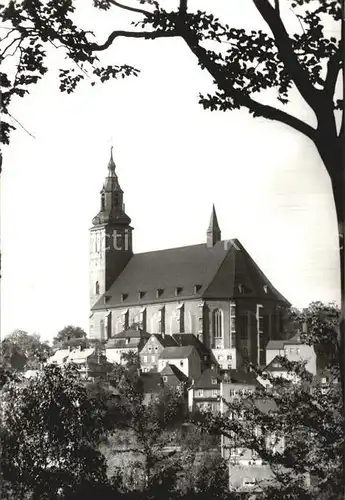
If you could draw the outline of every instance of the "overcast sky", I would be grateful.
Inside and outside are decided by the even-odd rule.
[[[336,222],[330,183],[318,154],[310,141],[286,126],[249,116],[246,111],[219,113],[206,112],[198,104],[198,93],[210,91],[212,79],[197,66],[195,59],[181,40],[134,41],[121,39],[105,55],[106,63],[129,63],[142,69],[140,76],[92,87],[83,82],[73,95],[60,94],[55,72],[61,63],[61,55],[51,52],[51,72],[26,98],[15,102],[11,112],[36,139],[19,130],[13,134],[10,147],[5,149],[2,183],[2,335],[18,328],[50,338],[68,323],[88,329],[88,230],[100,204],[99,194],[106,172],[110,146],[114,145],[114,157],[128,215],[133,219],[135,252],[194,244],[204,242],[212,205],[215,203],[223,239],[238,238],[274,285],[295,305],[301,307],[314,300],[338,301],[340,297]],[[254,28],[261,26],[249,0],[220,0],[213,3],[227,22],[239,25],[245,22]],[[86,27],[96,26],[97,39],[102,42],[111,29],[127,25],[129,16],[120,12],[115,19],[108,13],[91,13],[86,7],[77,15]],[[313,124],[313,116],[297,96],[290,111]]]

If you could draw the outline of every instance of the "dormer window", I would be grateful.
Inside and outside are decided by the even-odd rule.
[[[109,296],[108,295],[104,295],[104,303],[107,303],[109,299]]]
[[[175,296],[177,296],[181,293],[182,289],[182,287],[176,287],[175,290]]]
[[[139,291],[138,294],[138,298],[139,300],[143,298],[145,296],[145,292],[143,291]]]
[[[268,285],[264,285],[263,288],[265,293],[268,294]]]
[[[128,297],[128,294],[126,293],[122,293],[121,296],[121,302],[125,301]]]
[[[244,286],[243,284],[239,284],[238,287],[239,293],[242,294],[244,293]]]
[[[202,286],[203,285],[197,284],[195,285],[194,286],[194,294],[198,293],[200,290]]]
[[[156,294],[156,298],[158,298],[162,295],[164,290],[159,288],[158,290],[157,288]]]

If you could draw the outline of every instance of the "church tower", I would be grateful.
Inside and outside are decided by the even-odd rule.
[[[130,226],[131,220],[125,212],[125,206],[123,202],[123,192],[119,183],[111,149],[110,159],[108,165],[108,173],[101,191],[100,210],[96,216],[92,219],[92,226],[90,230],[90,307],[92,307],[98,300],[109,288],[122,271],[129,261],[133,254],[132,245],[132,234],[133,228]]]
[[[221,241],[221,230],[220,230],[218,222],[214,204],[213,205],[213,206],[211,214],[209,226],[207,230],[206,237],[207,235],[207,247],[213,247],[217,242]]]

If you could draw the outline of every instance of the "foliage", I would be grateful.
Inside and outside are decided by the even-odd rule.
[[[51,348],[47,342],[41,342],[39,334],[28,334],[27,332],[20,330],[16,330],[4,338],[1,343],[2,362],[8,367],[22,371],[24,368],[34,370],[39,369],[41,365],[51,354]]]
[[[53,347],[61,349],[61,348],[65,348],[69,346],[75,346],[82,345],[86,348],[86,333],[82,328],[70,325],[68,325],[58,332],[57,336],[53,338]]]
[[[102,423],[103,408],[93,400],[90,400],[76,370],[71,365],[62,369],[54,366],[48,366],[35,378],[20,384],[16,383],[7,384],[3,392],[2,451],[2,470],[3,478],[11,487],[17,499],[72,498],[78,488],[95,487],[107,484],[105,459],[96,448],[104,429]]]
[[[216,416],[206,414],[206,422],[201,424],[203,428],[218,435],[222,434],[227,441],[226,448],[230,451],[235,448],[242,450],[243,454],[250,449],[257,460],[260,459],[270,466],[273,478],[264,486],[260,498],[274,499],[280,497],[292,499],[338,499],[342,498],[343,472],[342,456],[344,447],[344,417],[339,379],[339,365],[334,357],[329,357],[327,369],[320,377],[314,377],[305,370],[304,363],[298,362],[290,362],[281,356],[280,361],[291,374],[297,374],[299,382],[294,383],[285,379],[259,373],[271,382],[272,387],[263,394],[256,393],[237,399],[224,395],[228,413]],[[309,328],[308,332],[303,333],[303,341],[311,345],[334,346],[335,326],[340,312],[334,305],[324,306],[320,303],[312,303],[309,308],[294,314],[299,321],[307,321]],[[327,376],[327,385],[321,379]]]
[[[277,0],[273,4],[268,0],[251,0],[254,6],[267,26],[267,30],[248,30],[233,27],[223,22],[213,14],[199,10],[194,11],[188,10],[188,0],[181,0],[178,11],[167,11],[156,1],[138,1],[147,4],[148,10],[111,0],[94,0],[95,8],[110,12],[122,9],[133,13],[135,31],[119,30],[111,32],[104,43],[95,42],[93,33],[81,29],[73,20],[76,9],[72,0],[58,2],[37,0],[29,2],[22,0],[0,7],[0,15],[7,31],[1,40],[1,62],[10,57],[18,63],[17,70],[1,73],[1,85],[3,92],[2,110],[8,115],[10,101],[14,95],[22,97],[28,92],[28,87],[38,81],[47,70],[47,47],[53,46],[65,52],[67,59],[73,65],[60,70],[60,91],[73,92],[80,81],[88,75],[93,85],[98,77],[102,82],[111,78],[138,74],[137,70],[127,65],[101,67],[97,54],[109,48],[118,37],[145,39],[181,37],[197,59],[201,68],[208,71],[213,78],[216,88],[214,94],[200,95],[200,102],[205,109],[226,111],[244,107],[254,116],[260,116],[285,123],[309,137],[315,144],[333,181],[339,178],[340,147],[343,130],[338,135],[333,111],[342,110],[343,102],[335,96],[335,87],[342,67],[341,6],[339,0],[288,0],[284,3]],[[281,108],[290,101],[293,87],[297,90],[316,115],[317,125],[316,129]],[[278,105],[274,106],[263,104],[258,97],[268,89],[275,89]],[[295,14],[297,31],[290,33],[284,23],[291,13]],[[11,125],[4,122],[3,141],[8,143]],[[333,26],[332,35],[328,36],[325,28],[326,24]],[[338,164],[338,170],[331,170],[331,165]],[[329,150],[333,144],[332,158]]]

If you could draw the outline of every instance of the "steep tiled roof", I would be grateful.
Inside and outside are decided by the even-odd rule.
[[[287,368],[283,367],[280,360],[278,356],[275,356],[271,362],[264,368],[264,371],[275,372],[280,372],[284,371],[286,372],[288,371]]]
[[[183,382],[188,380],[188,377],[178,369],[175,365],[167,364],[160,373],[162,377],[163,376],[169,376],[174,375],[179,381]]]
[[[159,342],[163,347],[171,347],[176,346],[178,345],[174,339],[171,335],[153,334],[153,335]]]
[[[64,363],[68,357],[70,353],[70,350],[68,349],[60,349],[56,351],[53,356],[52,356],[47,360],[47,364],[55,363],[60,364],[60,363]]]
[[[212,388],[216,389],[219,388],[219,384],[221,380],[221,378],[218,373],[214,370],[210,369],[208,369],[203,372],[199,378],[193,385],[194,388]],[[217,383],[216,384],[212,384],[212,379],[216,379]]]
[[[181,333],[177,334],[172,334],[173,339],[176,341],[178,345],[183,346],[194,346],[198,352],[200,356],[210,355],[210,351],[207,348],[194,334],[190,333]]]
[[[160,355],[160,359],[176,359],[185,358],[189,357],[192,352],[195,348],[192,346],[178,346],[176,347],[168,347],[164,348]]]
[[[229,370],[228,373],[228,378],[227,382],[229,383],[247,385],[253,385],[257,387],[262,387],[262,386],[258,381],[255,375],[255,373],[251,372],[246,372],[239,370]],[[226,375],[222,378],[226,381]]]
[[[267,345],[266,348],[268,350],[282,350],[284,347],[284,341],[282,340],[270,340]]]
[[[134,255],[110,288],[106,293],[107,301],[103,297],[93,306],[93,310],[115,307],[122,307],[196,298],[218,298],[229,299],[241,297],[251,297],[257,300],[262,299],[273,298],[283,303],[288,304],[285,298],[275,289],[237,239],[225,241],[219,241],[212,248],[204,244],[143,253]],[[243,294],[239,289],[239,285],[243,285]],[[123,293],[127,296],[126,300],[122,301]],[[180,289],[177,297],[175,289]],[[267,285],[267,294],[263,289]],[[161,291],[157,297],[157,290]]]

